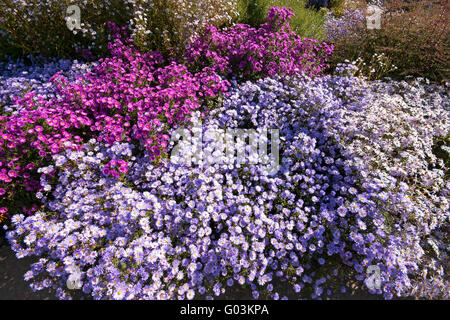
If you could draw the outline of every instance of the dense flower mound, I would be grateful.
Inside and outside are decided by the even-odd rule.
[[[135,141],[143,144],[153,160],[163,156],[168,137],[165,132],[173,126],[184,123],[189,117],[190,113],[216,98],[218,94],[227,90],[227,83],[207,67],[195,74],[190,73],[185,66],[175,63],[165,64],[160,54],[156,53],[140,54],[131,45],[125,44],[118,36],[110,46],[112,57],[101,60],[92,72],[70,79],[59,72],[51,78],[56,94],[38,95],[41,91],[31,92],[15,102],[17,111],[10,114],[0,115],[0,203],[2,211],[12,208],[15,204],[24,201],[20,198],[24,193],[40,188],[36,169],[51,160],[50,156],[65,148],[76,148],[93,136],[109,144],[115,141]],[[24,84],[18,86],[20,92]]]
[[[140,54],[130,46],[124,46],[118,38],[111,48],[114,57],[105,59],[101,62],[94,72],[84,77],[83,81],[71,85],[62,77],[55,77],[64,99],[55,102],[59,105],[65,105],[76,112],[84,112],[91,122],[84,124],[90,126],[91,131],[99,133],[99,140],[109,142],[133,139],[141,141],[154,160],[164,151],[167,138],[166,131],[177,124],[182,124],[188,120],[191,112],[200,108],[207,98],[215,98],[219,93],[227,91],[227,81],[223,80],[209,68],[204,68],[201,72],[194,74],[190,73],[185,66],[173,62],[166,65],[162,57],[157,53]]]
[[[97,299],[191,299],[199,295],[218,296],[231,286],[247,284],[254,298],[268,296],[278,300],[277,279],[290,282],[292,290],[320,298],[333,293],[337,280],[349,275],[361,282],[369,265],[378,265],[381,271],[381,287],[370,291],[389,297],[413,294],[435,296],[448,295],[444,269],[447,258],[445,233],[448,229],[448,167],[433,154],[434,139],[449,136],[448,97],[445,89],[420,83],[368,82],[349,76],[326,76],[318,78],[268,78],[240,84],[233,81],[231,91],[221,107],[212,110],[205,119],[197,110],[186,123],[195,134],[199,119],[207,129],[254,128],[258,130],[279,129],[280,166],[275,174],[268,175],[264,165],[248,158],[244,164],[231,164],[220,148],[221,143],[207,134],[199,143],[207,156],[195,164],[163,159],[157,164],[143,150],[145,146],[134,142],[114,142],[108,147],[100,138],[83,145],[80,150],[66,150],[53,155],[53,164],[39,169],[42,190],[36,194],[44,206],[33,216],[16,215],[12,219],[13,227],[6,235],[18,257],[34,255],[41,258],[25,276],[35,290],[53,286],[61,299],[71,298],[66,281],[80,281],[83,291]],[[178,155],[189,152],[190,145],[184,140],[178,143]],[[168,151],[175,151],[175,141],[170,141]]]
[[[313,282],[313,277],[325,261],[321,256],[325,230],[320,215],[309,219],[306,212],[314,211],[318,200],[314,199],[305,204],[305,210],[291,210],[280,206],[287,200],[287,206],[303,205],[301,199],[294,202],[296,194],[280,191],[276,186],[286,182],[281,178],[271,178],[261,175],[258,166],[247,166],[243,171],[225,170],[218,165],[193,168],[169,163],[160,168],[149,164],[148,157],[133,160],[130,145],[116,145],[106,151],[89,144],[83,152],[71,152],[55,156],[55,165],[41,169],[43,176],[41,182],[45,190],[52,190],[51,182],[56,172],[58,184],[48,198],[39,193],[46,206],[46,210],[26,219],[21,215],[13,217],[16,231],[7,234],[10,239],[15,235],[23,238],[23,242],[12,240],[12,244],[19,257],[34,255],[52,257],[41,260],[25,276],[27,280],[34,279],[32,288],[38,290],[55,284],[60,298],[66,298],[65,286],[66,279],[74,279],[76,267],[84,271],[80,274],[84,292],[92,294],[94,298],[130,299],[135,298],[193,298],[195,294],[219,294],[234,283],[251,285],[253,297],[273,291],[272,281],[275,277],[293,278],[295,291],[299,292],[304,285],[314,286],[314,296],[321,296],[326,274]],[[113,161],[127,161],[129,170],[118,179],[105,174],[105,167]],[[308,155],[321,152],[311,146],[303,151],[309,167],[314,165]],[[274,291],[271,296],[276,299],[279,294]],[[305,135],[301,135],[306,142],[311,142]],[[311,258],[317,250],[319,257]],[[308,184],[307,189],[315,190]],[[336,229],[335,236],[340,237]]]
[[[290,29],[288,21],[293,15],[292,11],[286,8],[273,7],[269,10],[267,23],[263,24],[257,29],[243,24],[238,24],[228,29],[218,29],[212,25],[208,26],[205,32],[191,43],[187,50],[187,57],[189,62],[199,66],[211,66],[218,72],[225,75],[233,74],[242,74],[247,77],[260,77],[269,75],[302,73],[310,75],[317,75],[326,68],[327,56],[331,54],[333,47],[313,39],[302,38]]]
[[[356,182],[349,200],[344,194],[350,190],[350,186],[344,187],[328,182],[334,189],[331,194],[339,199],[337,213],[335,208],[330,208],[331,215],[349,212],[353,218],[346,217],[343,222],[348,232],[344,237],[346,243],[351,238],[351,247],[361,258],[347,261],[359,272],[380,258],[379,266],[382,267],[385,285],[382,289],[388,299],[394,294],[444,295],[448,283],[445,279],[446,249],[445,233],[448,229],[448,170],[442,159],[437,159],[433,152],[434,143],[437,138],[449,137],[448,94],[444,88],[427,85],[418,81],[412,84],[376,82],[372,84],[352,77],[324,77],[295,83],[294,90],[290,87],[281,89],[283,94],[277,94],[276,86],[265,80],[263,89],[250,83],[244,90],[230,96],[232,103],[223,113],[229,126],[242,126],[248,124],[250,119],[252,126],[267,126],[285,128],[286,146],[280,150],[289,150],[293,141],[288,137],[295,137],[289,127],[299,126],[303,130],[312,130],[311,135],[326,145],[330,143],[340,146],[346,170],[356,170],[357,181],[347,177],[346,182]],[[340,163],[333,146],[324,153],[333,155],[324,163]],[[423,254],[435,249],[435,259]],[[336,174],[332,168],[326,175],[328,179]],[[373,242],[372,236],[378,237],[382,247]],[[292,193],[299,192],[300,186],[294,185]],[[237,122],[233,115],[237,112],[240,118]],[[327,203],[316,196],[319,204]],[[293,115],[305,113],[301,118]],[[351,219],[355,219],[354,226],[350,224]],[[292,103],[299,107],[292,109]],[[313,193],[306,198],[312,199]],[[314,172],[321,173],[315,167]],[[331,218],[332,225],[336,222]]]
[[[385,245],[387,249],[386,264],[398,269],[390,278],[390,283],[399,294],[415,294],[428,297],[444,296],[448,298],[448,281],[445,270],[448,265],[448,256],[449,204],[448,197],[450,189],[448,166],[449,149],[448,142],[450,134],[448,89],[425,84],[423,80],[419,79],[410,84],[403,82],[393,82],[388,85],[383,82],[375,82],[371,84],[372,94],[365,94],[368,103],[360,109],[341,110],[340,115],[343,122],[349,124],[345,129],[336,127],[333,131],[338,138],[354,156],[352,163],[359,169],[362,186],[369,192],[376,193],[377,210],[388,219],[388,228],[389,240]],[[443,146],[441,154],[446,154],[447,164],[435,155],[436,140],[447,139],[447,146]]]

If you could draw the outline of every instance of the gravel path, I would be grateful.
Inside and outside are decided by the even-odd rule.
[[[29,270],[29,266],[35,261],[31,258],[17,259],[15,255],[1,235],[0,236],[0,300],[55,300],[54,296],[48,289],[47,291],[33,292],[28,283],[23,280],[24,273]]]

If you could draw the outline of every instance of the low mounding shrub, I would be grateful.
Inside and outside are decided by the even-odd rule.
[[[438,82],[448,80],[448,67],[449,55],[448,46],[450,38],[448,26],[448,1],[444,0],[432,1],[415,1],[394,0],[390,1],[384,1],[383,12],[381,19],[381,28],[372,30],[366,29],[365,12],[365,7],[356,11],[345,11],[342,17],[337,19],[332,18],[328,25],[329,32],[327,40],[335,45],[335,50],[330,62],[333,67],[347,59],[353,61],[360,58],[368,65],[375,54],[386,56],[396,68],[388,68],[386,72],[380,74],[380,77],[403,78],[408,75],[427,78]]]
[[[443,267],[447,258],[445,230],[448,226],[448,202],[449,184],[444,180],[445,164],[433,154],[434,140],[449,135],[448,92],[442,88],[420,82],[368,82],[352,76],[333,76],[296,78],[287,76],[283,80],[267,78],[243,83],[232,82],[232,89],[221,107],[212,110],[205,118],[196,110],[190,120],[201,119],[207,128],[278,128],[280,135],[280,169],[275,175],[266,175],[261,164],[255,164],[249,160],[238,166],[223,165],[226,156],[217,153],[217,143],[206,136],[202,141],[203,151],[216,157],[216,161],[191,166],[162,159],[159,167],[139,151],[142,147],[135,143],[115,142],[108,147],[93,139],[76,151],[67,150],[53,155],[53,164],[39,168],[41,189],[36,195],[44,205],[34,216],[15,215],[7,238],[19,258],[34,255],[41,258],[25,275],[34,290],[53,286],[61,300],[72,298],[65,281],[78,281],[84,293],[98,299],[191,299],[197,295],[220,296],[229,286],[246,284],[253,297],[281,298],[274,279],[288,280],[294,292],[309,294],[315,299],[333,294],[336,278],[349,277],[363,282],[368,265],[377,265],[381,271],[381,287],[370,291],[389,297],[411,294],[448,297],[448,283]],[[338,66],[338,71],[343,72],[353,67]],[[187,147],[181,142],[181,152]]]
[[[289,21],[293,14],[291,10],[286,8],[272,7],[268,14],[267,22],[258,28],[254,28],[247,25],[238,24],[231,28],[219,30],[213,26],[209,25],[204,33],[193,41],[186,52],[188,63],[199,69],[209,65],[217,72],[223,75],[242,74],[246,77],[251,78],[268,75],[302,73],[310,75],[316,75],[326,68],[327,56],[331,54],[333,47],[313,39],[302,38],[290,29]]]
[[[56,93],[45,97],[32,92],[15,101],[14,111],[0,115],[0,188],[1,196],[0,205],[15,213],[17,204],[23,203],[22,197],[29,197],[30,192],[40,188],[36,170],[51,159],[51,155],[59,152],[66,148],[75,148],[92,137],[108,144],[118,141],[140,141],[153,161],[164,156],[168,137],[166,133],[168,129],[184,123],[188,120],[191,112],[213,102],[218,94],[227,90],[227,82],[207,68],[195,74],[190,73],[185,66],[175,63],[166,64],[159,53],[140,54],[132,45],[126,45],[117,37],[110,46],[112,57],[101,60],[93,70],[72,82],[60,73],[53,76],[52,80]]]

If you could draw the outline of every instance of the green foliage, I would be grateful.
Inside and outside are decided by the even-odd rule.
[[[273,3],[280,3],[279,6],[284,6],[292,8],[295,15],[291,21],[291,26],[294,31],[298,34],[304,37],[313,38],[321,41],[324,39],[325,31],[324,27],[325,15],[326,10],[320,10],[318,11],[311,9],[306,8],[307,0],[274,0]]]
[[[256,27],[264,23],[267,19],[267,15],[269,7],[270,0],[239,0],[238,5],[238,13],[239,13],[237,22],[251,25],[252,27]]]
[[[273,6],[283,7],[287,7],[292,9],[295,15],[290,22],[291,28],[298,34],[304,37],[312,38],[320,40],[324,40],[325,31],[324,27],[325,15],[325,11],[323,10],[318,11],[306,8],[307,0],[239,0],[238,7],[239,17],[237,22],[249,24],[255,27],[266,21],[269,8]]]
[[[334,15],[338,17],[342,16],[343,12],[347,5],[346,2],[348,1],[344,0],[329,0],[329,7],[333,12]]]
[[[298,34],[302,36],[316,39],[320,41],[324,40],[325,32],[324,25],[326,9],[318,11],[306,8],[306,0],[282,0],[284,6],[288,6],[292,7],[296,16],[292,18],[291,24],[294,31]]]

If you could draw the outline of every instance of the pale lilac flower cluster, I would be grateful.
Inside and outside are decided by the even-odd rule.
[[[28,65],[22,60],[4,62],[0,62],[0,108],[7,112],[16,110],[21,107],[15,104],[14,98],[22,97],[27,93],[33,91],[38,96],[45,98],[56,97],[57,93],[56,87],[51,83],[50,78],[57,73],[61,71],[71,82],[76,80],[76,77],[91,71],[92,64],[81,63],[76,60],[72,61],[63,59],[48,59],[31,57],[33,64]]]
[[[333,41],[333,40],[352,37],[354,35],[355,31],[360,30],[364,23],[366,23],[364,14],[362,10],[358,9],[345,9],[341,17],[337,17],[330,12],[326,15],[325,27],[327,31],[326,36],[326,41]]]
[[[441,296],[448,297],[448,283],[444,270],[447,265],[447,242],[444,235],[448,231],[449,213],[448,195],[450,190],[448,179],[448,169],[443,160],[435,156],[436,139],[448,139],[450,133],[448,88],[429,85],[422,79],[416,79],[412,83],[402,82],[370,82],[370,92],[364,94],[367,103],[357,103],[349,108],[339,110],[339,116],[343,122],[348,124],[345,128],[334,124],[331,130],[352,156],[350,163],[359,169],[362,185],[366,190],[376,193],[374,200],[377,204],[377,210],[385,216],[388,222],[389,241],[385,245],[387,249],[386,265],[397,269],[395,275],[391,274],[389,281],[397,295],[416,294],[420,296],[434,297]],[[446,151],[449,158],[448,145]]]

